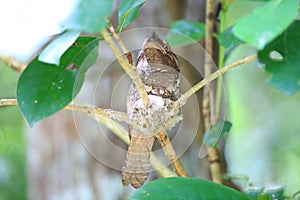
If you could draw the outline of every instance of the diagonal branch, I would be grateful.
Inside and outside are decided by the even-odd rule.
[[[118,61],[126,73],[131,78],[135,85],[140,95],[145,106],[146,107],[147,107],[149,102],[148,95],[146,92],[145,87],[134,66],[129,64],[129,62],[125,59],[124,58],[116,45],[113,41],[109,34],[106,30],[103,30],[101,33],[108,44],[112,50]]]
[[[18,72],[22,72],[26,67],[26,64],[25,64],[10,57],[6,56],[0,56],[0,60],[4,61],[3,62],[14,70]]]
[[[190,97],[210,82],[216,79],[232,69],[240,65],[256,60],[257,56],[256,54],[253,54],[237,61],[224,67],[205,78],[201,81],[199,82],[182,95],[175,103],[174,106],[174,108],[184,105],[188,99]]]
[[[169,138],[166,131],[164,130],[162,131],[160,131],[156,136],[156,137],[160,143],[166,156],[170,162],[173,168],[174,168],[177,175],[183,177],[189,177],[188,174],[185,169],[181,162],[177,156]]]

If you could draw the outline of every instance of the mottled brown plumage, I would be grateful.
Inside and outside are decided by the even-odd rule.
[[[168,43],[162,40],[153,32],[151,36],[144,41],[143,48],[139,54],[136,67],[139,74],[143,82],[150,101],[149,109],[144,108],[140,97],[134,84],[131,85],[128,95],[127,106],[127,111],[132,121],[138,125],[136,126],[129,126],[130,142],[126,159],[122,171],[122,183],[125,185],[131,184],[133,187],[137,188],[143,185],[148,176],[150,165],[150,153],[155,139],[154,132],[159,130],[164,124],[165,120],[169,117],[168,115],[164,116],[165,106],[166,106],[179,98],[179,65],[176,56],[172,51]]]

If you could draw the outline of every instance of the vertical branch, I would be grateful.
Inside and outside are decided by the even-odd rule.
[[[213,62],[211,61],[213,56],[213,31],[215,15],[214,14],[215,4],[214,0],[207,0],[206,3],[206,23],[205,44],[205,48],[206,52],[205,56],[204,75],[206,77],[207,77],[213,73]],[[205,88],[204,89],[203,111],[205,125],[205,129],[208,129],[210,126],[210,113],[213,112],[214,102],[214,95],[212,94],[210,98],[209,91],[213,91],[211,85],[213,84],[207,84]]]
[[[206,0],[206,26],[205,43],[205,47],[206,51],[205,58],[204,73],[206,77],[213,73],[213,64],[211,60],[213,56],[213,32],[215,17],[215,0]],[[215,123],[212,119],[214,118],[215,108],[215,92],[212,88],[211,83],[204,88],[203,109],[204,124],[205,130],[208,130],[211,125]],[[217,149],[209,148],[208,159],[210,163],[210,169],[213,182],[222,183],[222,177],[220,164],[219,159],[219,155]],[[209,91],[213,92],[210,96]]]
[[[183,106],[190,97],[202,88],[212,81],[220,77],[227,72],[233,69],[234,68],[246,63],[248,63],[257,59],[257,55],[256,54],[252,54],[254,55],[251,55],[236,61],[226,66],[221,68],[217,71],[205,78],[196,84],[186,92],[174,103],[173,108],[174,109],[175,109],[180,106]]]

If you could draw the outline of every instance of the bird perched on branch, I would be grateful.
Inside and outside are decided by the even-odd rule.
[[[130,117],[131,123],[129,126],[129,130],[130,142],[125,162],[122,171],[122,182],[124,186],[130,184],[134,187],[137,188],[143,185],[149,174],[150,162],[150,153],[157,133],[163,129],[170,128],[174,126],[177,122],[181,120],[180,109],[172,110],[172,105],[179,97],[179,64],[176,56],[173,52],[169,44],[161,39],[159,37],[154,31],[144,42],[142,49],[139,54],[137,60],[136,68],[145,86],[145,89],[148,95],[149,101],[148,107],[145,108],[140,95],[137,90],[134,84],[132,83],[129,90],[127,102],[127,111]]]

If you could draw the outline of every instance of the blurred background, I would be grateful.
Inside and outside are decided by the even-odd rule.
[[[127,146],[113,134],[92,119],[66,111],[62,111],[36,124],[33,128],[29,128],[17,107],[0,107],[0,200],[13,199],[126,199],[134,190],[130,187],[123,187],[119,170],[123,163]],[[284,187],[287,194],[292,194],[300,189],[300,154],[299,125],[300,113],[297,109],[300,99],[299,92],[292,96],[286,96],[268,84],[266,80],[271,76],[257,63],[253,62],[230,71],[225,77],[227,119],[233,123],[233,127],[226,141],[223,149],[228,171],[231,175],[237,177],[241,175],[249,178],[248,182],[240,180],[233,182],[242,189],[246,189],[250,183],[255,187],[265,187],[269,189]],[[73,9],[75,0],[62,1],[13,0],[0,3],[0,21],[3,28],[0,34],[0,54],[13,57],[23,62],[28,62],[51,37],[61,31],[59,24]],[[106,108],[112,107],[125,112],[125,101],[129,80],[124,77],[124,73],[114,61],[114,56],[105,44],[100,44],[99,57],[95,65],[88,71],[85,83],[75,102]],[[204,21],[205,9],[205,0],[153,0],[145,3],[136,21],[129,26],[127,30],[146,27],[168,28],[171,21],[184,18],[193,21]],[[191,127],[196,127],[202,131],[198,101],[201,97],[201,91],[197,96],[192,98],[184,109],[186,114],[177,137],[172,136],[175,148],[191,176],[210,179],[208,163],[205,159],[199,160],[200,138],[196,137]],[[19,74],[0,62],[0,98],[14,98]],[[226,26],[229,27],[242,16],[248,13],[261,3],[246,1],[234,1],[230,6],[226,20]],[[193,67],[182,59],[184,76],[182,80],[185,84],[182,88],[182,92],[201,79],[201,75],[193,72]],[[236,48],[225,62],[229,63],[256,52],[253,48],[245,45]],[[132,33],[128,36],[134,37],[132,46],[141,46],[145,36]],[[113,13],[112,23],[117,24],[117,14]],[[159,177],[155,172],[151,172],[150,179],[154,179]],[[157,152],[166,164],[163,155]],[[201,62],[203,52],[198,56]],[[188,50],[192,54],[195,49]]]

